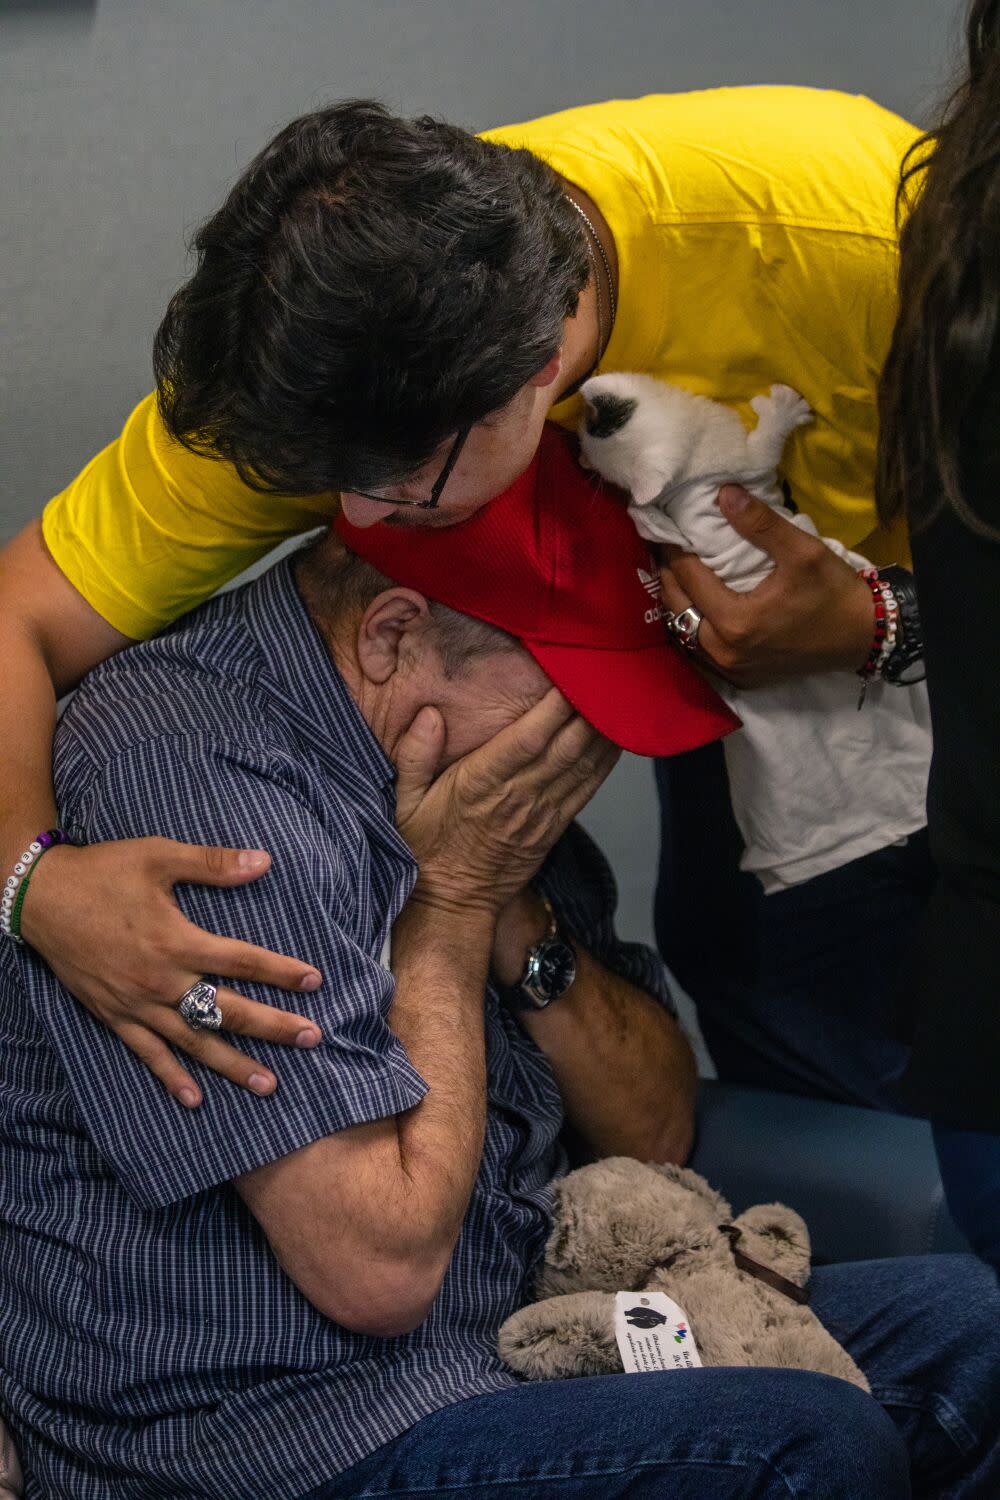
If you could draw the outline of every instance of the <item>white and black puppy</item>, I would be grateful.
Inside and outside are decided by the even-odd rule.
[[[759,421],[749,432],[736,412],[718,402],[642,374],[617,373],[592,377],[581,389],[588,408],[580,429],[583,462],[632,495],[632,517],[641,535],[653,542],[672,542],[697,553],[729,586],[741,592],[757,585],[770,569],[766,555],[738,535],[715,505],[718,490],[724,483],[737,483],[788,516],[776,471],[791,432],[813,421],[808,403],[788,386],[775,384],[768,393],[755,396],[750,403]]]

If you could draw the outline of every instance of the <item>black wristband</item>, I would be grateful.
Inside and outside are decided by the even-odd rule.
[[[890,586],[897,603],[899,614],[900,635],[896,645],[882,666],[880,674],[882,679],[894,685],[907,686],[923,681],[926,674],[923,667],[924,643],[915,583],[912,573],[897,565],[878,569],[878,577]]]

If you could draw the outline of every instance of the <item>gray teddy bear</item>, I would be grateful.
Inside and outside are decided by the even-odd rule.
[[[499,1330],[499,1351],[506,1364],[531,1380],[612,1373],[623,1369],[615,1332],[615,1292],[666,1292],[684,1311],[704,1366],[764,1366],[798,1368],[836,1376],[869,1391],[865,1375],[807,1305],[804,1290],[811,1270],[808,1228],[798,1214],[781,1204],[755,1205],[733,1219],[729,1204],[694,1171],[669,1165],[657,1167],[619,1156],[574,1171],[555,1185],[554,1222],[534,1290],[540,1299],[517,1312]]]

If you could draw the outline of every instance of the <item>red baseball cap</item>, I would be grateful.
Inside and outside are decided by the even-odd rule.
[[[501,628],[517,638],[581,715],[615,744],[641,755],[668,756],[715,741],[741,724],[665,630],[656,563],[632,524],[620,495],[580,468],[565,432],[549,423],[530,467],[505,491],[469,519],[449,528],[424,529],[383,524],[356,529],[340,514],[334,528],[349,549],[393,580],[439,603]]]

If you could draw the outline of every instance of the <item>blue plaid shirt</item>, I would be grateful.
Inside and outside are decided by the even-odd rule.
[[[394,828],[393,769],[351,700],[297,594],[290,563],[281,563],[252,585],[212,601],[171,631],[108,662],[86,680],[59,727],[55,773],[62,818],[93,842],[153,834],[195,842],[269,848],[274,860],[268,876],[237,890],[190,885],[177,893],[192,921],[316,963],[325,984],[309,997],[249,985],[255,998],[313,1013],[324,1030],[321,1047],[303,1052],[253,1041],[251,1050],[280,1078],[276,1094],[260,1100],[193,1063],[205,1102],[192,1113],[174,1103],[119,1040],[76,1005],[32,951],[4,944],[0,956],[0,1405],[20,1446],[29,1495],[86,1500],[237,1500],[303,1496],[440,1407],[513,1383],[494,1350],[498,1325],[523,1300],[523,1283],[548,1234],[548,1183],[564,1169],[561,1103],[549,1065],[489,989],[485,997],[489,1108],[482,1163],[449,1271],[427,1321],[407,1337],[379,1339],[349,1332],[319,1314],[283,1272],[230,1180],[332,1132],[413,1107],[427,1090],[386,1021],[394,984],[378,955],[415,878],[414,861]],[[612,967],[666,1000],[662,968],[649,951],[616,943],[611,926],[615,890],[607,865],[581,830],[572,829],[545,866],[544,883],[568,930]]]

